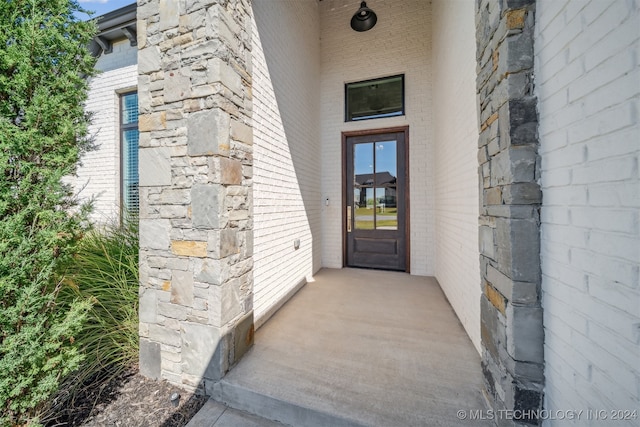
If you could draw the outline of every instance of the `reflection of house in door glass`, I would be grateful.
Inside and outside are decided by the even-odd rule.
[[[396,207],[396,177],[387,171],[384,172],[355,175],[355,182],[356,188],[375,188],[375,204],[380,205],[384,204],[387,207]],[[361,208],[368,204],[372,204],[372,199],[367,203],[367,193],[363,191],[360,194],[360,199],[358,204]]]

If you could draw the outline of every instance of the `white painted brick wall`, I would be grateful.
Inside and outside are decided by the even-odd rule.
[[[253,62],[254,184],[253,188],[254,222],[254,315],[258,321],[293,288],[300,282],[310,278],[321,266],[320,239],[320,189],[319,94],[319,35],[318,8],[316,0],[253,0],[254,21],[252,58]],[[294,249],[294,239],[300,239],[300,249]]]
[[[319,3],[321,26],[321,124],[322,200],[329,198],[330,206],[322,206],[322,263],[325,267],[342,268],[342,214],[342,167],[341,132],[410,125],[410,216],[411,274],[432,276],[435,272],[435,241],[434,146],[431,128],[432,121],[431,68],[431,3],[423,0],[371,0],[366,3],[378,16],[377,25],[370,31],[359,33],[350,28],[350,19],[358,8],[360,2],[349,0],[325,0]],[[406,116],[344,123],[344,83],[405,73]]]
[[[91,79],[89,95],[86,104],[86,110],[93,113],[93,119],[88,131],[94,136],[97,149],[88,153],[81,159],[82,165],[78,170],[77,176],[74,180],[74,185],[81,197],[87,199],[94,197],[95,201],[92,219],[99,222],[108,221],[118,217],[120,201],[120,152],[119,129],[119,93],[135,89],[137,82],[137,48],[130,46],[128,39],[114,43],[112,54],[103,55],[97,60],[96,68],[102,72]]]
[[[475,346],[480,352],[480,307],[481,285],[478,244],[479,186],[477,152],[478,131],[476,107],[475,11],[473,2],[466,0],[435,0],[433,4],[432,48],[433,80],[433,138],[435,149],[435,187],[436,251],[435,276]]]
[[[640,410],[640,182],[639,173],[640,151],[640,5],[638,1],[592,0],[588,1],[538,0],[535,47],[535,81],[539,105],[543,201],[541,239],[542,282],[545,332],[545,407],[550,410],[587,409],[606,410],[611,424],[637,426],[639,420],[611,421],[611,410],[620,409]],[[601,425],[602,421],[590,420],[585,415],[574,424]],[[568,421],[548,421],[546,425],[567,425]]]

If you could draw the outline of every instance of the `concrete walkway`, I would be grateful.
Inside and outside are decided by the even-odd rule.
[[[479,356],[444,296],[435,279],[401,273],[356,269],[326,270],[321,271],[263,326],[257,332],[254,346],[217,386],[214,398],[234,408],[294,426],[428,426],[483,425],[480,420],[460,420],[459,411],[468,418],[472,411],[486,410],[481,391],[481,373]]]

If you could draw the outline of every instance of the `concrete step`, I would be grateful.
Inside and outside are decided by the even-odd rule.
[[[190,421],[186,427],[283,427],[283,424],[241,411],[229,407],[219,402],[209,399],[196,415]]]
[[[233,408],[290,426],[321,427],[331,426],[336,427],[364,427],[364,425],[354,420],[351,420],[313,408],[290,402],[231,383],[223,379],[214,386],[214,391],[212,398]]]

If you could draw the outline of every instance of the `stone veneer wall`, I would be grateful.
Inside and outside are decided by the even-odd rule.
[[[138,41],[140,161],[140,370],[144,375],[207,391],[253,343],[252,213],[251,186],[252,179],[251,76],[251,8],[248,0],[202,0],[185,2],[174,0],[139,0],[137,14]]]
[[[480,265],[484,288],[481,303],[482,364],[487,396],[494,409],[522,410],[522,419],[514,420],[503,417],[497,420],[500,425],[525,424],[540,424],[530,411],[542,408],[543,374],[543,332],[540,287],[540,253],[539,212],[542,196],[538,182],[539,168],[536,99],[533,92],[533,44],[535,0],[479,0],[476,13],[478,77],[477,82],[480,122],[479,153],[479,171],[482,194],[480,217]]]

